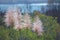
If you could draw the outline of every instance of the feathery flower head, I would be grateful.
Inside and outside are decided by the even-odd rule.
[[[37,35],[42,35],[43,31],[43,26],[41,21],[37,15],[35,18],[35,20],[33,24],[33,31],[37,32],[39,34]]]

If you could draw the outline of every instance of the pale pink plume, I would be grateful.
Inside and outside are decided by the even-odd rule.
[[[33,31],[38,33],[38,35],[42,35],[43,31],[43,26],[41,21],[37,15],[33,24]]]
[[[13,24],[13,11],[10,10],[12,9],[8,9],[4,17],[5,17],[5,20],[4,21],[7,26],[9,26]]]
[[[15,9],[14,9],[13,13],[14,11],[13,15],[14,14],[13,18],[14,16],[14,29],[18,29],[16,30],[22,29],[22,21],[21,23],[22,19],[21,21],[22,17],[20,10],[17,8]]]
[[[26,28],[30,28],[31,26],[31,19],[29,14],[27,12],[24,16],[24,27]]]
[[[7,26],[11,26],[13,24],[14,25],[14,29],[18,29],[22,28],[21,21],[21,16],[22,16],[20,11],[19,8],[15,7],[12,7],[8,8],[8,9],[5,16],[5,23]]]

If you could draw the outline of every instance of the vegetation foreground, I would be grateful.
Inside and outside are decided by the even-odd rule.
[[[38,36],[37,34],[32,31],[28,29],[23,29],[19,31],[14,30],[13,28],[9,28],[4,25],[0,25],[0,40],[55,40],[57,33],[59,30],[59,24],[55,21],[57,20],[52,18],[54,17],[47,16],[40,14],[40,17],[43,23],[44,27],[45,30],[43,35],[42,36]],[[2,22],[1,18],[2,19],[1,17],[0,22]]]
[[[60,27],[58,23],[57,22],[57,18],[54,18],[50,16],[47,16],[43,14],[37,13],[39,12],[35,12],[32,14],[35,14],[31,17],[32,23],[34,21],[33,17],[34,19],[34,16],[38,15],[43,24],[44,30],[43,35],[36,35],[38,34],[30,29],[27,29],[23,28],[23,29],[16,31],[18,30],[16,30],[12,27],[6,27],[5,23],[2,21],[4,21],[4,17],[0,17],[0,40],[55,40],[58,32],[60,31]]]

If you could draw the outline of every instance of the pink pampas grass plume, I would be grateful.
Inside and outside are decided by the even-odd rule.
[[[31,19],[29,14],[27,12],[24,16],[24,27],[27,28],[31,28]]]
[[[13,11],[10,10],[12,9],[8,9],[4,17],[5,17],[5,20],[4,21],[7,26],[7,27],[13,24]]]
[[[41,21],[38,17],[37,15],[33,24],[33,31],[37,33],[39,34],[37,35],[42,35],[43,31],[43,26]]]
[[[21,19],[22,16],[20,10],[16,7],[12,8],[14,7],[9,7],[5,15],[5,20],[4,20],[6,25],[9,26],[13,25],[14,27],[14,29],[18,29],[18,30],[22,28],[21,21],[22,17]]]
[[[14,9],[13,13],[14,11],[13,15],[14,14],[13,18],[14,16],[14,29],[20,30],[21,28],[22,30],[22,26],[21,22],[22,16],[20,11],[18,8]]]

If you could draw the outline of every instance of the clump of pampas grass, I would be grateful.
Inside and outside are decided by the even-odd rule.
[[[13,13],[12,9],[8,9],[6,12],[5,17],[4,15],[5,19],[4,21],[7,26],[8,27],[13,24]]]
[[[43,26],[41,21],[38,16],[35,17],[33,25],[32,24],[30,15],[27,13],[24,14],[26,15],[22,15],[19,9],[20,8],[15,7],[17,8],[9,8],[6,13],[5,16],[5,20],[4,20],[6,25],[8,26],[6,27],[13,25],[13,28],[17,30],[20,30],[24,28],[28,29],[32,28],[33,31],[37,33],[39,34],[37,35],[42,35],[43,31]]]
[[[21,21],[22,17],[20,10],[16,8],[17,9],[14,9],[13,13],[14,11],[14,17],[13,15],[14,19],[14,28],[18,30],[21,29],[22,29],[22,24],[21,23],[22,19]]]
[[[43,26],[41,21],[37,15],[35,18],[35,20],[33,24],[33,28],[32,28],[34,32],[35,32],[39,35],[42,35],[43,31]]]
[[[29,14],[27,13],[25,13],[24,18],[24,27],[27,28],[31,28],[32,24],[31,23],[31,18]]]
[[[5,20],[4,20],[6,25],[8,26],[6,27],[13,25],[14,25],[14,29],[21,29],[22,27],[21,22],[21,18],[22,16],[19,9],[17,8],[8,8],[8,9],[5,15]]]

